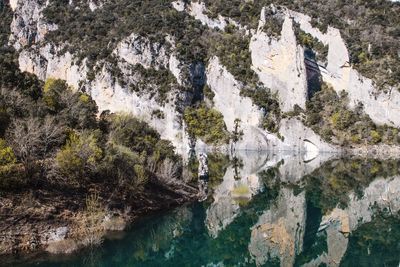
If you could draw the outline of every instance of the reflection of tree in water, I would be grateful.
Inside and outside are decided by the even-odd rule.
[[[348,249],[341,263],[342,266],[398,266],[400,261],[400,215],[387,217],[381,213],[375,216],[374,220],[361,226],[354,232],[350,236]]]
[[[145,235],[147,237],[142,239],[138,240],[137,244],[137,248],[141,250],[157,252],[161,250],[169,249],[171,240],[178,237],[182,234],[184,229],[190,221],[192,217],[192,213],[188,207],[183,207],[174,211],[173,214],[165,216],[159,223],[152,225],[153,227],[150,228]]]
[[[370,183],[378,177],[384,177],[382,178],[392,177],[400,173],[400,160],[383,160],[371,159],[355,158],[353,159],[338,159],[327,162],[319,168],[303,178],[304,187],[307,192],[307,199],[312,202],[317,207],[321,208],[322,212],[326,213],[337,206],[342,207],[346,207],[349,200],[349,193],[354,192],[358,197],[362,197],[363,193],[363,189],[367,187]]]
[[[240,169],[244,168],[243,167],[243,161],[239,158],[235,156],[236,157],[233,157],[232,161],[234,172],[234,179],[236,180],[240,180],[241,178],[240,173]]]
[[[399,236],[399,199],[397,195],[399,180],[399,160],[384,160],[354,158],[330,161],[304,178],[305,187],[307,194],[307,213],[306,230],[303,253],[296,258],[296,265],[310,264],[309,266],[330,262],[334,265],[353,266],[396,266],[399,262],[399,256],[392,258],[389,252],[386,257],[384,251],[390,251],[396,255],[400,255]],[[369,254],[376,256],[375,262],[367,260]],[[397,239],[386,239],[392,235],[392,230]],[[389,218],[382,217],[383,212],[393,217]],[[384,222],[390,223],[387,227]],[[384,250],[385,246],[391,249]],[[398,209],[392,209],[392,205]],[[392,216],[396,214],[397,218]]]

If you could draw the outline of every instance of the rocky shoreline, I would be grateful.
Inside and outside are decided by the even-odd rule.
[[[169,209],[197,199],[197,195],[192,192],[187,194],[177,193],[153,183],[148,185],[148,189],[136,196],[123,196],[111,199],[110,192],[101,191],[101,186],[92,187],[90,191],[97,191],[97,193],[89,193],[89,201],[85,191],[71,192],[64,192],[56,190],[30,190],[29,192],[9,193],[0,195],[0,210],[1,218],[0,233],[0,257],[12,254],[27,253],[43,250],[53,254],[66,254],[71,253],[81,248],[100,244],[104,236],[110,231],[123,231],[127,225],[132,223],[137,219],[155,212]],[[93,206],[88,209],[88,205]],[[98,203],[89,203],[94,201]],[[92,196],[96,196],[94,200]]]

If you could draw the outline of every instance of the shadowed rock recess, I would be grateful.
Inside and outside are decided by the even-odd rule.
[[[382,211],[389,205],[392,214],[398,213],[396,190],[397,173],[389,179],[377,179],[362,187],[363,196],[359,197],[357,190],[341,192],[349,205],[323,207],[312,239],[325,238],[329,250],[310,256],[307,238],[308,213],[311,190],[298,190],[294,187],[308,188],[309,180],[323,166],[342,156],[367,157],[378,160],[393,160],[400,156],[400,92],[399,3],[395,1],[312,1],[262,0],[258,1],[82,0],[0,0],[0,255],[45,249],[52,253],[71,252],[81,247],[99,245],[109,230],[123,230],[128,223],[145,214],[213,196],[203,216],[207,234],[215,240],[242,215],[242,206],[252,205],[250,200],[264,193],[260,173],[272,184],[277,178],[283,187],[274,194],[274,204],[267,210],[257,210],[259,219],[247,218],[252,224],[246,260],[259,266],[278,258],[281,266],[304,265],[310,266],[339,264],[353,240],[346,235],[377,221],[369,208],[375,206]],[[192,220],[193,212],[183,209],[177,212],[183,217],[171,229]],[[198,177],[198,157],[210,172]],[[336,179],[327,190],[336,190]]]

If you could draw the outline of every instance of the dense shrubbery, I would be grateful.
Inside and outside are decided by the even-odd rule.
[[[150,93],[151,96],[155,96],[157,101],[160,103],[163,103],[167,101],[167,95],[171,88],[178,88],[177,82],[175,77],[169,70],[162,68],[157,70],[152,68],[146,69],[139,64],[135,66],[133,71],[136,73],[140,73],[141,77],[140,81],[135,85],[131,84],[130,89],[140,94],[143,92]]]
[[[189,107],[185,109],[184,116],[184,120],[187,126],[187,130],[191,138],[199,138],[206,143],[211,144],[218,144],[227,143],[229,139],[229,135],[227,131],[226,126],[223,119],[223,115],[214,109],[210,109],[204,105],[202,105],[196,108]]]
[[[65,44],[67,50],[78,53],[80,60],[87,56],[89,61],[93,63],[97,61],[111,56],[111,53],[117,43],[124,38],[134,32],[141,36],[147,37],[162,44],[165,43],[165,36],[169,34],[175,37],[179,55],[187,62],[195,60],[200,60],[204,58],[205,52],[200,49],[192,49],[195,47],[201,48],[198,44],[200,40],[194,37],[200,36],[203,29],[200,22],[196,21],[186,14],[177,11],[171,8],[170,1],[165,0],[149,1],[140,1],[118,0],[106,1],[103,7],[94,12],[90,11],[87,1],[83,2],[74,1],[74,5],[69,5],[67,0],[56,0],[50,2],[44,13],[49,22],[55,23],[59,25],[59,29],[48,34],[48,40],[56,43]],[[74,7],[79,4],[79,9]]]
[[[347,97],[345,93],[338,96],[334,90],[328,85],[323,83],[320,91],[316,93],[306,104],[306,124],[323,137],[326,141],[341,145],[356,144],[374,144],[382,142],[390,144],[400,144],[400,139],[399,132],[397,128],[386,126],[377,126],[372,121],[363,111],[361,106],[352,111],[347,108]]]
[[[48,79],[45,83],[38,99],[21,93],[19,87],[7,90],[3,87],[0,93],[0,105],[8,117],[9,123],[3,126],[5,133],[0,141],[0,188],[5,189],[12,189],[17,184],[31,184],[46,180],[50,183],[84,187],[92,182],[103,182],[118,185],[132,192],[138,192],[151,177],[174,175],[174,179],[180,177],[179,170],[180,158],[174,153],[174,149],[170,142],[160,139],[160,135],[145,123],[128,115],[120,115],[103,113],[99,121],[96,117],[98,110],[96,105],[89,95],[79,92],[73,92],[63,80]]]

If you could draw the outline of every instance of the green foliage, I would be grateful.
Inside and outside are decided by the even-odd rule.
[[[214,188],[222,182],[227,168],[231,162],[230,161],[228,156],[220,153],[212,153],[208,155],[209,180],[209,184],[210,188]]]
[[[58,118],[71,128],[83,129],[88,128],[94,128],[96,125],[97,106],[95,102],[88,94],[79,92],[73,92],[71,87],[68,86],[64,80],[49,78],[45,83],[43,89],[43,100],[51,112],[58,115]]]
[[[242,91],[242,95],[251,98],[254,104],[262,109],[264,113],[263,121],[261,126],[269,131],[274,133],[278,132],[281,116],[281,112],[277,98],[277,96],[272,94],[269,89],[262,87],[257,87],[254,89],[247,89]]]
[[[382,139],[382,138],[379,132],[374,130],[371,130],[370,135],[371,133],[372,142],[375,143],[379,143]]]
[[[109,127],[110,135],[110,141],[115,144],[124,146],[137,153],[146,153],[147,156],[156,155],[159,160],[163,160],[167,158],[177,159],[172,144],[168,141],[160,139],[158,132],[151,128],[144,122],[128,114],[117,114],[109,116],[110,123]]]
[[[228,142],[229,138],[223,118],[222,114],[216,110],[207,108],[204,104],[196,108],[189,107],[185,109],[184,116],[184,120],[187,126],[187,130],[189,134],[192,138],[200,138],[205,142],[209,144],[219,144]]]
[[[50,78],[46,80],[46,81],[43,88],[43,99],[47,106],[52,110],[59,110],[61,105],[60,100],[61,102],[60,97],[62,93],[68,90],[68,86],[66,82],[62,80]]]
[[[165,36],[168,34],[175,38],[179,56],[186,62],[203,59],[205,54],[200,47],[199,42],[200,41],[197,37],[204,27],[200,23],[183,12],[179,12],[173,9],[169,0],[157,0],[133,2],[129,0],[108,1],[104,3],[103,7],[92,13],[87,2],[77,1],[72,5],[67,4],[64,0],[56,0],[51,2],[44,11],[45,16],[49,22],[57,24],[59,26],[58,30],[48,33],[47,40],[57,43],[61,43],[65,45],[65,50],[78,54],[78,59],[89,58],[88,64],[93,66],[96,61],[112,57],[112,52],[119,41],[134,32],[141,36],[147,37],[156,42],[163,44],[165,43]],[[190,49],[196,47],[201,49]],[[75,7],[78,5],[79,9]]]
[[[214,99],[215,94],[208,85],[205,85],[203,89],[203,91],[205,98],[206,98],[212,102],[213,102],[213,97]]]
[[[103,151],[99,144],[100,132],[93,132],[85,131],[81,133],[76,133],[72,132],[69,137],[65,146],[57,153],[56,158],[57,165],[64,176],[74,179],[83,179],[87,178],[86,175],[90,175],[95,170],[103,155]]]
[[[312,18],[311,23],[325,33],[329,25],[340,29],[342,36],[345,40],[350,53],[350,61],[363,75],[376,81],[379,88],[387,85],[399,88],[400,80],[400,67],[398,53],[399,31],[400,19],[398,15],[400,11],[400,6],[397,2],[383,0],[371,1],[359,1],[355,0],[347,1],[315,1],[263,0],[257,1],[223,0],[218,1],[206,0],[205,2],[211,16],[216,17],[220,14],[244,25],[256,30],[260,13],[262,8],[271,4],[284,6],[292,10],[306,14]],[[312,46],[317,53],[317,57],[323,60],[326,54],[326,48],[312,40],[307,36],[303,36],[303,40]],[[265,31],[273,34],[278,31],[273,29],[280,24],[275,23],[267,24]]]
[[[323,83],[320,91],[316,93],[306,104],[306,124],[319,134],[326,141],[341,145],[345,145],[352,144],[356,145],[365,144],[376,144],[381,142],[389,144],[399,144],[398,130],[392,127],[375,125],[369,117],[363,111],[361,106],[351,111],[347,106],[348,101],[346,94],[337,95],[335,91],[328,85]]]
[[[135,73],[140,73],[141,77],[140,81],[136,84],[131,86],[131,90],[136,92],[140,94],[144,92],[146,93],[150,93],[151,96],[155,96],[157,101],[162,104],[167,101],[167,93],[173,88],[178,88],[177,82],[175,76],[168,70],[164,68],[159,69],[149,68],[145,68],[141,65],[137,64],[132,71]]]
[[[234,31],[233,30],[221,33],[208,31],[209,53],[209,57],[216,55],[221,61],[221,62],[236,79],[247,85],[254,84],[258,81],[258,77],[251,68],[251,54],[249,50],[250,36],[245,35],[243,31]]]
[[[11,147],[7,146],[5,140],[4,140],[0,138],[0,166],[2,166],[15,163],[16,162],[16,158],[13,151]]]
[[[307,33],[300,29],[300,26],[297,24],[295,24],[295,31],[297,42],[303,46],[311,50],[316,53],[316,59],[320,61],[327,62],[328,50],[328,46],[325,45],[316,38],[311,35],[311,34]]]

